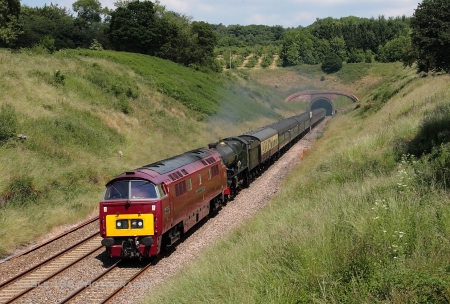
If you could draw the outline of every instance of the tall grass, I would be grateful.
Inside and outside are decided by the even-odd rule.
[[[362,108],[348,111],[332,119],[321,137],[299,167],[288,177],[280,194],[260,213],[203,254],[200,258],[165,285],[153,290],[146,303],[168,302],[185,303],[199,302],[222,303],[444,303],[450,302],[450,265],[448,258],[450,251],[450,203],[446,176],[441,175],[449,169],[450,151],[447,145],[445,109],[450,105],[449,76],[413,80],[406,84],[376,112],[361,116]],[[417,155],[408,154],[409,148],[422,149],[413,138],[429,133],[440,138],[441,142],[430,151],[423,148]]]
[[[261,121],[272,122],[286,115],[295,106],[284,104],[278,93],[234,75],[218,75],[197,71],[155,58],[136,54],[75,50],[37,54],[32,51],[15,54],[0,49],[0,62],[2,66],[0,88],[0,156],[0,232],[0,257],[44,235],[57,226],[71,224],[95,213],[105,183],[114,176],[128,169],[144,165],[192,149],[206,145],[210,142],[258,127]],[[234,124],[232,129],[221,128],[211,132],[210,122],[222,125]],[[27,139],[18,139],[19,134],[25,135]],[[230,135],[229,130],[237,132]]]

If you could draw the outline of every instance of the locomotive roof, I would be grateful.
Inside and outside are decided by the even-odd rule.
[[[138,169],[148,169],[156,172],[162,175],[175,170],[191,163],[204,159],[213,154],[211,150],[202,148],[190,151],[189,151],[182,154],[160,161],[144,166]]]

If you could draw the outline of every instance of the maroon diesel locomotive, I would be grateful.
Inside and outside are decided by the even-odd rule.
[[[227,171],[218,152],[210,149],[201,148],[124,173],[116,177],[107,184],[103,199],[100,203],[100,233],[103,238],[102,245],[106,247],[107,254],[112,257],[147,257],[156,255],[165,247],[173,245],[180,237],[184,233],[209,214],[220,208],[229,193],[229,189],[227,185]]]

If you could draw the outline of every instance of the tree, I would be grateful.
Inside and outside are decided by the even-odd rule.
[[[190,42],[188,47],[186,50],[183,62],[185,65],[196,64],[204,65],[212,63],[214,60],[214,49],[217,43],[217,39],[216,35],[212,30],[208,23],[202,22],[192,22],[190,29]]]
[[[153,3],[149,1],[134,1],[129,3],[124,7],[118,7],[111,15],[110,27],[108,32],[108,36],[112,44],[116,50],[133,52],[158,56],[164,54],[163,46],[167,44],[173,37],[176,33],[175,29],[163,18],[158,17]]]
[[[411,37],[411,47],[413,48],[408,50],[408,56],[404,56],[404,64],[410,66],[416,61],[418,72],[422,71],[427,72],[431,70],[450,72],[450,57],[447,55],[450,48],[450,1],[446,0],[424,0],[418,6],[411,20],[411,26],[412,30]]]
[[[380,45],[376,59],[381,62],[390,62],[401,61],[404,53],[406,49],[410,43],[410,38],[406,36],[402,36],[389,41],[388,41],[384,47]]]
[[[78,14],[78,19],[80,20],[87,25],[96,22],[100,22],[101,20],[101,16],[102,8],[101,3],[97,0],[78,0],[72,4],[72,7],[74,11]]]
[[[285,33],[283,37],[282,47],[280,57],[283,62],[283,66],[288,66],[302,64],[317,64],[317,59],[314,55],[314,43],[317,39],[311,34],[307,31],[303,30],[292,30]]]
[[[339,71],[342,67],[342,59],[335,53],[329,53],[325,58],[323,63],[322,64],[321,68],[324,72],[328,74],[333,73]]]
[[[20,0],[0,0],[0,42],[2,42],[9,47],[13,46],[19,34],[21,34],[21,27],[19,23],[20,7]]]

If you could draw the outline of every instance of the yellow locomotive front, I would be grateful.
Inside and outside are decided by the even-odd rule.
[[[166,195],[161,185],[158,186],[147,180],[139,179],[122,179],[115,180],[107,184],[103,199],[100,203],[100,233],[103,238],[102,245],[105,246],[108,254],[113,257],[142,257],[155,255],[159,252],[157,219],[161,211],[161,202]]]

